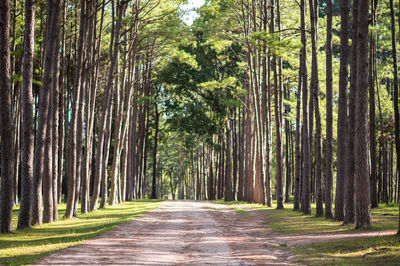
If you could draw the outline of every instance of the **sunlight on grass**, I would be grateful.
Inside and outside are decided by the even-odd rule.
[[[234,209],[235,209],[237,213],[242,214],[246,214],[247,212],[241,208],[237,207],[234,207]]]
[[[266,212],[269,220],[269,227],[276,231],[288,234],[328,233],[341,232],[347,232],[354,231],[354,225],[342,225],[342,222],[336,221],[332,219],[326,219],[323,217],[315,217],[315,204],[312,204],[312,211],[313,215],[304,215],[300,212],[293,212],[293,203],[284,203],[284,210],[277,210],[275,200],[273,207],[269,207],[258,204],[234,201],[226,202],[222,200],[216,200],[215,202],[231,206],[235,208],[261,210]],[[397,229],[398,223],[398,206],[395,204],[387,205],[381,204],[381,206],[372,210],[373,226],[362,230],[382,230]]]
[[[299,262],[309,265],[359,265],[400,265],[400,237],[396,236],[385,236],[383,237],[377,237],[358,239],[347,240],[324,243],[314,244],[303,247],[299,247],[295,248]]]
[[[379,237],[362,238],[307,245],[302,247],[296,247],[292,250],[297,254],[296,257],[301,264],[314,265],[400,265],[400,236],[377,236]],[[336,221],[322,217],[315,217],[315,215],[303,215],[302,213],[293,211],[293,203],[284,203],[285,210],[277,210],[275,207],[276,201],[273,207],[269,207],[258,204],[251,204],[243,202],[224,202],[222,199],[214,202],[229,205],[239,212],[238,209],[245,210],[251,209],[265,211],[267,215],[268,223],[268,227],[278,232],[286,234],[317,234],[332,233],[355,232],[354,225],[347,225],[343,226],[341,222]],[[397,229],[398,223],[398,204],[392,204],[386,205],[381,203],[380,207],[372,210],[373,227],[362,229],[362,231],[381,230],[393,230]],[[315,214],[315,203],[312,206],[312,213]]]
[[[85,215],[81,215],[77,218],[66,220],[60,220],[53,223],[14,232],[10,234],[0,235],[0,264],[24,264],[31,263],[38,260],[43,255],[65,248],[80,244],[84,241],[92,238],[112,229],[117,225],[129,221],[145,212],[153,209],[159,206],[160,201],[142,200],[125,202],[113,207],[108,207]],[[65,210],[65,204],[59,204],[59,217],[63,217]],[[18,214],[18,207],[14,211],[13,221],[15,230]]]

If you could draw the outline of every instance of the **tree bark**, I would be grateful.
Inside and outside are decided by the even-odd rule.
[[[347,137],[347,96],[348,74],[349,47],[348,43],[349,35],[349,15],[350,9],[348,0],[341,0],[340,9],[341,19],[340,42],[340,63],[339,86],[338,115],[337,138],[337,176],[336,181],[335,212],[334,216],[336,220],[343,221],[344,219],[344,191],[345,189],[344,184],[347,177],[347,158],[348,154]]]
[[[356,116],[357,88],[356,86],[358,69],[357,60],[358,52],[357,48],[358,36],[358,6],[359,0],[354,0],[353,5],[353,31],[352,36],[351,59],[351,73],[350,88],[348,109],[349,111],[347,140],[348,150],[347,164],[348,164],[347,176],[345,180],[345,200],[344,223],[346,224],[354,222],[355,216],[355,212],[354,208],[355,202],[355,159],[355,148],[356,128],[351,125],[355,125],[357,117]]]
[[[113,98],[111,98],[110,101],[109,105],[110,105],[109,109],[110,111],[108,115],[105,132],[104,147],[104,152],[103,156],[104,160],[101,162],[102,166],[101,179],[100,177],[101,183],[101,195],[100,208],[105,208],[106,206],[108,194],[108,173],[107,169],[109,158],[109,152],[111,141],[111,137],[112,133],[111,132],[112,128],[113,108],[114,110]]]
[[[130,175],[127,180],[127,197],[126,197],[128,201],[133,200],[136,189],[135,187],[135,183],[137,176],[137,151],[138,147],[137,140],[137,129],[138,107],[138,103],[137,103],[139,87],[138,83],[139,73],[139,69],[140,68],[136,67],[135,74],[135,80],[133,104],[133,113],[132,124],[130,125],[131,135],[131,140],[129,146],[131,156],[130,160],[131,168]]]
[[[396,166],[397,170],[400,169],[400,157],[399,159],[400,153],[400,123],[398,103],[398,72],[397,59],[396,40],[396,36],[395,17],[393,0],[390,0],[391,27],[392,50],[393,66],[393,76],[394,74],[393,80],[394,84],[393,85],[394,111],[395,121],[395,135],[396,155],[397,157],[396,162]],[[398,234],[400,234],[400,221],[399,224],[399,229]],[[400,24],[400,18],[399,20],[399,26]]]
[[[54,54],[54,63],[53,70],[54,68],[53,77],[53,88],[51,96],[52,107],[51,110],[52,116],[52,120],[53,124],[51,126],[53,127],[52,132],[52,141],[51,145],[52,149],[51,151],[52,163],[52,171],[49,173],[52,179],[52,195],[50,195],[51,199],[53,203],[52,215],[54,221],[58,220],[58,172],[59,162],[58,158],[59,152],[58,153],[59,147],[59,99],[60,95],[59,82],[59,60],[60,40],[60,34],[58,33],[56,46]]]
[[[32,89],[33,73],[34,43],[35,0],[25,0],[25,14],[24,45],[23,74],[23,80],[21,96],[22,106],[21,137],[21,201],[17,228],[20,229],[29,228],[31,225],[31,208],[33,184],[33,163],[34,149],[33,106],[33,93]]]
[[[376,71],[374,63],[376,55],[376,50],[375,46],[376,40],[376,33],[372,33],[370,37],[370,41],[369,72],[369,116],[370,121],[369,125],[370,143],[371,172],[370,181],[371,203],[371,208],[378,207],[377,188],[377,172],[376,149],[376,133],[375,122],[376,124],[375,113],[376,110],[375,105],[375,91],[374,72]],[[376,26],[377,14],[377,6],[378,0],[372,0],[371,7],[372,27]]]
[[[295,147],[295,167],[294,190],[294,208],[293,206],[294,211],[300,211],[300,202],[301,182],[302,172],[301,174],[302,165],[301,142],[301,101],[302,85],[303,65],[303,48],[300,51],[300,64],[298,80],[298,88],[296,96],[297,100],[296,109],[296,124]]]
[[[111,112],[111,100],[113,92],[113,86],[114,81],[120,43],[119,39],[122,25],[122,21],[126,6],[126,2],[118,3],[117,8],[118,17],[115,28],[115,33],[110,44],[110,50],[113,50],[110,54],[111,63],[108,75],[105,93],[105,98],[103,101],[103,105],[102,114],[100,122],[97,151],[96,158],[96,169],[95,176],[93,193],[90,204],[90,210],[92,211],[97,210],[97,206],[99,198],[100,189],[101,181],[101,176],[103,172],[103,164],[104,148],[106,144],[105,139],[105,134],[109,112]],[[114,46],[114,49],[111,48]]]
[[[323,216],[323,206],[322,183],[322,134],[321,119],[319,101],[319,90],[318,67],[318,60],[317,56],[318,42],[318,12],[319,0],[310,0],[311,41],[312,45],[312,65],[311,80],[310,89],[313,95],[313,106],[315,114],[316,127],[315,142],[315,188],[316,216]],[[310,128],[310,138],[312,135],[312,128]],[[310,123],[312,123],[312,118],[310,118]],[[311,106],[311,99],[310,104]]]
[[[333,217],[332,210],[332,200],[333,178],[333,125],[332,102],[333,97],[332,78],[332,0],[327,0],[327,31],[326,54],[326,164],[325,187],[325,218],[329,219]]]
[[[51,162],[51,158],[52,152],[50,143],[51,137],[49,130],[51,125],[50,115],[49,114],[51,102],[50,101],[54,75],[54,57],[59,54],[56,50],[60,24],[60,14],[63,1],[49,1],[47,7],[46,35],[45,40],[44,69],[39,97],[39,106],[38,127],[36,133],[36,144],[34,158],[34,196],[33,200],[32,225],[39,225],[43,223],[42,202],[42,183],[43,185],[43,200],[45,205],[45,221],[52,222],[52,206],[48,205],[52,203],[52,194],[50,189],[52,189]],[[48,136],[47,141],[45,136]]]
[[[224,189],[225,191],[224,201],[231,201],[233,200],[232,189],[232,169],[231,148],[231,120],[228,118],[226,126],[226,150],[225,154],[226,154],[225,175]]]
[[[355,152],[357,155],[355,162],[356,162],[357,170],[355,174],[356,200],[356,228],[360,228],[366,226],[370,226],[372,223],[371,217],[370,196],[370,191],[369,181],[370,175],[369,171],[368,144],[368,40],[369,10],[369,0],[359,0],[359,12],[357,22],[358,26],[357,35],[357,80],[356,85],[357,91],[356,114],[357,118],[356,123],[356,129]]]
[[[275,116],[275,121],[276,133],[275,131],[276,139],[276,178],[277,186],[276,195],[277,205],[277,209],[283,209],[283,165],[282,154],[281,147],[282,149],[281,136],[281,119],[279,98],[280,92],[280,86],[278,78],[277,61],[276,55],[273,55],[272,62],[272,67],[274,74],[274,94]],[[273,33],[275,29],[274,24],[274,0],[271,0],[271,22],[270,29]]]
[[[309,114],[308,109],[308,91],[307,86],[308,86],[307,63],[307,51],[306,28],[305,20],[306,12],[306,4],[305,0],[301,0],[300,9],[301,7],[301,40],[303,47],[302,57],[303,61],[302,86],[303,96],[303,124],[302,133],[303,165],[302,180],[301,211],[305,214],[311,214],[310,182],[311,165],[310,160],[310,150],[309,125],[308,118]]]
[[[77,145],[79,136],[78,127],[82,126],[77,124],[80,119],[80,112],[81,98],[83,98],[81,87],[82,87],[82,74],[85,62],[87,33],[87,1],[81,0],[81,6],[80,23],[77,55],[77,61],[75,71],[73,93],[72,111],[70,129],[70,153],[68,169],[68,195],[66,212],[64,216],[66,219],[70,219],[74,215],[76,198],[80,179],[80,169],[81,165],[78,164],[78,153],[81,153],[81,147]]]
[[[14,187],[13,181],[14,177],[14,160],[13,139],[14,129],[11,90],[10,61],[10,47],[9,43],[10,21],[10,4],[9,0],[0,1],[0,96],[0,101],[1,121],[0,132],[1,140],[0,144],[1,152],[1,169],[0,212],[0,233],[6,233],[11,232],[12,228],[13,191]]]
[[[157,189],[156,185],[157,177],[157,154],[158,144],[159,124],[159,117],[160,115],[158,109],[158,104],[156,101],[155,106],[155,129],[154,142],[153,161],[153,169],[152,182],[151,195],[151,199],[157,199]],[[158,94],[158,90],[157,92],[156,99],[157,99]]]

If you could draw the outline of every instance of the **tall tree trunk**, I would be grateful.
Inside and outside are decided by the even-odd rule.
[[[357,46],[358,37],[357,39],[358,23],[357,19],[358,17],[358,6],[359,0],[354,0],[353,5],[353,31],[352,36],[351,59],[351,75],[350,86],[349,103],[348,107],[349,111],[347,142],[348,142],[348,155],[347,162],[348,166],[347,177],[345,180],[345,201],[344,224],[353,223],[355,219],[355,211],[354,207],[355,203],[355,160],[355,148],[356,128],[350,125],[356,125],[356,112],[357,90],[356,86],[358,69],[357,60],[358,53],[357,49],[358,45]]]
[[[101,183],[101,195],[100,208],[105,208],[106,206],[108,194],[108,173],[107,169],[109,158],[109,152],[111,141],[112,122],[114,105],[113,102],[113,98],[111,98],[110,101],[109,105],[110,105],[109,109],[110,111],[108,115],[105,132],[104,146],[103,150],[104,152],[103,156],[104,160],[101,162],[102,166],[101,179],[100,177]]]
[[[300,198],[301,184],[301,180],[302,172],[301,174],[302,166],[301,141],[301,96],[302,90],[303,66],[303,48],[300,51],[300,64],[298,82],[298,88],[296,96],[297,100],[296,109],[296,125],[295,148],[295,167],[294,190],[294,211],[300,211]]]
[[[395,17],[393,0],[390,0],[391,25],[392,47],[393,68],[394,82],[393,86],[394,91],[393,92],[394,104],[395,126],[395,137],[396,153],[397,157],[396,162],[396,166],[397,172],[400,168],[400,157],[399,159],[400,153],[400,123],[398,103],[398,72],[397,59],[396,40],[396,36]],[[400,234],[400,221],[399,224],[399,229],[398,234]],[[400,25],[400,17],[399,19],[399,27]]]
[[[309,115],[308,108],[308,91],[307,58],[307,46],[305,17],[306,15],[306,4],[305,0],[301,0],[300,9],[301,7],[301,40],[303,47],[302,57],[303,59],[302,87],[303,95],[303,122],[302,135],[303,163],[302,182],[301,205],[301,211],[305,214],[311,214],[310,182],[311,165],[310,158],[310,148],[309,127],[309,123],[308,119]]]
[[[23,66],[23,80],[21,96],[22,106],[21,137],[21,201],[17,228],[20,229],[29,228],[31,220],[31,207],[33,183],[33,165],[34,145],[33,112],[33,93],[32,89],[33,73],[34,43],[35,1],[33,0],[25,0],[25,7],[24,53]]]
[[[369,70],[369,116],[370,120],[369,125],[370,145],[371,171],[370,181],[371,203],[371,208],[378,207],[377,188],[377,177],[376,144],[376,135],[375,122],[376,124],[375,115],[375,92],[374,71],[376,71],[374,63],[376,55],[376,50],[375,46],[376,40],[376,33],[372,33],[370,36],[370,43]],[[377,14],[377,6],[378,0],[372,0],[371,7],[372,27],[376,26]]]
[[[34,193],[32,219],[31,223],[34,225],[41,225],[43,220],[42,205],[42,183],[44,188],[43,198],[45,205],[45,221],[52,222],[52,214],[50,214],[50,208],[52,193],[49,192],[52,187],[51,165],[52,150],[50,149],[49,142],[51,139],[50,132],[46,132],[50,129],[51,124],[49,112],[50,112],[50,101],[54,75],[54,58],[59,55],[56,49],[60,25],[60,13],[63,1],[49,1],[47,8],[45,47],[44,62],[44,70],[42,80],[42,84],[39,97],[39,105],[38,128],[36,132],[36,144],[34,158]],[[51,207],[51,213],[53,212]]]
[[[211,158],[209,165],[208,182],[207,187],[208,191],[208,200],[215,200],[214,180],[213,169],[213,152],[212,148],[209,152],[210,154],[210,160]],[[201,188],[200,191],[201,192]],[[200,194],[201,197],[201,193]],[[200,183],[201,185],[201,182]]]
[[[51,199],[53,203],[53,207],[52,211],[53,221],[58,220],[58,169],[59,141],[59,99],[60,95],[59,82],[59,57],[58,52],[60,49],[60,34],[58,33],[56,46],[55,51],[53,71],[53,88],[51,96],[52,108],[51,110],[52,114],[52,120],[53,124],[51,126],[53,127],[52,132],[52,141],[51,145],[52,149],[51,151],[52,163],[52,172],[49,173],[52,179],[52,192]]]
[[[19,170],[21,153],[21,141],[20,137],[21,133],[21,119],[22,121],[21,114],[21,89],[17,81],[15,92],[15,107],[12,107],[15,109],[14,114],[14,131],[13,135],[14,157],[13,161],[14,163],[13,167],[14,167],[13,171],[14,175],[13,180],[13,204],[15,207],[18,203],[19,178],[20,174]],[[14,82],[11,83],[14,84]]]
[[[146,197],[147,191],[147,168],[148,152],[149,144],[148,137],[150,133],[149,130],[149,117],[150,112],[148,107],[147,105],[146,118],[146,123],[144,133],[144,139],[143,143],[144,143],[143,157],[142,168],[142,172],[141,174],[143,179],[142,182],[142,193],[141,195],[143,199]],[[183,181],[183,173],[181,176]]]
[[[225,175],[225,182],[224,187],[225,193],[224,200],[227,201],[231,201],[233,200],[232,189],[232,170],[231,149],[231,120],[228,118],[226,126],[226,150],[225,154],[226,154]]]
[[[0,212],[0,233],[7,233],[12,231],[12,218],[14,178],[14,161],[13,139],[14,129],[11,91],[10,56],[9,34],[10,30],[10,4],[9,0],[4,0],[0,2],[0,96],[0,105],[1,121],[0,132],[1,140],[0,144],[1,152],[1,169]]]
[[[399,156],[398,141],[396,141],[396,167],[397,165],[396,173],[396,177],[400,176],[399,175],[399,166],[398,168],[399,162]],[[400,235],[400,204],[399,206],[399,224],[398,228],[397,235]],[[397,193],[398,191],[398,196],[400,199],[400,184],[399,182]],[[400,127],[399,122],[400,122],[398,119],[397,122],[397,127],[398,131]],[[400,27],[400,15],[399,17],[399,29]],[[377,72],[376,68],[375,70],[375,74]],[[400,4],[399,2],[399,6],[400,8]],[[398,199],[398,203],[400,202]],[[398,179],[400,179],[399,177]]]
[[[333,125],[332,102],[333,95],[332,82],[332,0],[327,0],[327,31],[326,54],[326,164],[325,187],[325,217],[329,219],[333,217],[332,210],[332,200],[333,178]]]
[[[245,108],[243,107],[242,109],[239,108],[239,152],[238,157],[239,157],[238,182],[238,189],[237,200],[241,202],[244,198],[244,194],[243,196],[244,190],[244,159],[245,161],[244,152],[244,143],[245,135],[244,137],[245,129],[244,131],[245,122],[244,124],[245,116]],[[240,110],[242,110],[242,112],[240,112]]]
[[[197,147],[196,158],[196,195],[196,200],[200,200],[201,196],[201,187],[200,170],[200,158],[199,147]],[[210,189],[212,182],[211,183],[209,179],[207,188],[208,192],[209,200],[211,199],[210,194],[211,196]]]
[[[153,169],[151,194],[151,198],[153,199],[157,199],[157,189],[156,185],[157,177],[157,152],[158,144],[159,124],[159,117],[160,115],[158,109],[158,104],[156,101],[155,106],[155,129],[154,142],[153,161]],[[158,94],[158,90],[157,92],[156,99],[157,99]]]
[[[131,155],[130,161],[131,167],[130,176],[127,180],[127,197],[126,197],[128,201],[133,200],[136,189],[135,188],[135,183],[137,175],[137,146],[138,148],[137,141],[137,129],[138,107],[138,102],[137,104],[139,89],[139,84],[138,80],[139,76],[139,69],[140,68],[136,67],[135,74],[135,80],[133,104],[133,114],[132,123],[130,126],[131,134],[132,138],[131,139],[129,148]]]
[[[290,202],[291,184],[291,161],[290,150],[291,140],[290,123],[288,117],[287,117],[290,111],[290,107],[286,104],[285,105],[285,136],[286,140],[285,147],[285,153],[286,169],[286,173],[285,194],[285,201],[286,203]],[[284,96],[285,100],[289,100],[290,98],[290,91],[285,85],[284,90]]]
[[[359,0],[359,10],[357,22],[358,26],[357,35],[357,80],[356,85],[357,91],[356,114],[356,130],[355,149],[357,170],[355,174],[356,200],[356,228],[360,228],[366,226],[370,226],[372,223],[371,217],[370,196],[370,191],[369,181],[370,175],[369,171],[368,144],[368,40],[369,10],[369,0]],[[399,132],[397,128],[397,133]]]
[[[317,56],[318,42],[318,12],[319,0],[310,0],[311,41],[312,45],[312,65],[311,80],[310,89],[313,95],[313,105],[315,112],[316,129],[315,140],[315,188],[316,216],[323,216],[323,206],[322,183],[322,134],[321,119],[319,101],[319,90],[318,67],[318,60]],[[310,137],[312,134],[312,127],[310,130]]]
[[[234,111],[234,116],[232,124],[233,129],[232,130],[232,141],[233,159],[232,163],[233,167],[232,171],[233,179],[233,199],[234,201],[237,197],[236,198],[237,192],[236,194],[237,189],[238,163],[238,147],[237,128],[237,108],[235,108]]]
[[[277,209],[283,209],[283,165],[282,154],[281,147],[282,149],[281,136],[281,126],[280,101],[279,97],[280,93],[280,86],[278,78],[277,61],[276,55],[273,55],[272,62],[272,67],[274,74],[274,98],[275,110],[276,144],[276,178],[277,186],[276,195],[277,205]],[[275,29],[274,22],[274,0],[271,0],[271,22],[270,29],[273,33]]]
[[[44,166],[43,189],[44,189],[43,198],[44,205],[43,212],[43,222],[48,223],[53,222],[54,218],[54,213],[57,208],[57,201],[54,201],[55,176],[54,161],[58,160],[54,152],[54,144],[58,144],[58,140],[53,138],[57,136],[58,124],[58,101],[58,80],[59,60],[60,24],[60,17],[62,4],[60,4],[54,14],[56,16],[52,23],[54,23],[54,31],[51,36],[52,40],[52,55],[51,53],[52,60],[50,68],[51,68],[51,77],[49,77],[50,94],[48,112],[48,117],[45,143]]]
[[[347,125],[347,96],[348,74],[349,47],[348,43],[349,35],[349,17],[350,9],[348,0],[341,0],[340,9],[341,19],[340,42],[340,64],[339,87],[338,114],[337,139],[337,171],[335,201],[335,219],[340,221],[344,220],[344,202],[345,188],[344,184],[347,177],[347,158],[348,154],[347,137],[348,132]]]

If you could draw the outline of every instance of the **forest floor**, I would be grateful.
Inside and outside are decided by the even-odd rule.
[[[115,228],[119,224],[128,222],[146,212],[158,207],[161,202],[156,200],[137,200],[129,202],[125,202],[115,206],[109,206],[105,209],[101,209],[75,218],[66,220],[62,219],[66,208],[66,204],[59,204],[58,213],[60,220],[23,230],[16,230],[19,207],[14,208],[13,217],[13,232],[9,234],[0,234],[0,265],[15,265],[28,264],[40,260],[43,255],[73,246],[81,244],[86,240],[93,238]]]
[[[320,223],[322,218],[300,215],[289,210],[279,211],[259,205],[234,203],[222,204],[194,201],[168,201],[162,203],[159,207],[128,223],[121,224],[115,229],[82,244],[44,257],[38,265],[59,264],[154,264],[190,264],[194,265],[207,264],[238,265],[261,264],[322,264],[376,264],[380,262],[387,264],[400,264],[400,238],[393,236],[395,231],[377,226],[368,230],[356,231],[350,226],[339,226],[337,222]],[[297,226],[291,224],[283,225],[287,222],[292,223],[296,221],[301,225]],[[321,224],[318,229],[313,228],[313,224]],[[312,230],[307,232],[307,223]],[[295,214],[282,216],[286,212]]]
[[[129,223],[122,224],[115,230],[110,231],[92,240],[87,241],[82,245],[66,249],[60,252],[46,256],[39,264],[43,265],[54,264],[112,264],[116,265],[127,264],[146,264],[155,265],[186,264],[199,265],[208,263],[226,265],[244,265],[256,263],[280,263],[284,261],[290,262],[291,252],[273,247],[267,247],[263,238],[254,238],[257,232],[261,233],[265,229],[254,223],[246,224],[247,220],[229,206],[209,202],[183,201],[168,201],[161,204],[159,208],[149,212]],[[256,231],[250,232],[253,228]]]
[[[377,265],[381,264],[390,265],[400,265],[400,237],[396,235],[398,224],[398,204],[382,205],[372,210],[373,226],[359,230],[354,229],[354,224],[342,225],[342,222],[313,215],[303,215],[299,212],[293,212],[293,203],[285,203],[285,209],[281,210],[260,205],[241,202],[231,202],[215,201],[228,205],[241,215],[243,220],[247,220],[247,225],[254,224],[258,229],[264,225],[263,230],[255,233],[253,237],[262,237],[265,245],[291,251],[294,255],[288,258],[293,262],[309,265]],[[311,213],[315,214],[315,204]],[[228,223],[230,218],[226,218]]]

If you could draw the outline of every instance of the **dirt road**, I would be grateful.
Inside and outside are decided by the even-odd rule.
[[[120,225],[115,229],[81,245],[46,256],[38,265],[79,265],[83,264],[104,265],[173,265],[181,264],[200,265],[208,264],[215,265],[282,265],[295,264],[292,251],[287,247],[306,245],[311,243],[335,241],[336,240],[395,234],[395,231],[374,231],[328,234],[288,235],[273,231],[268,226],[268,217],[266,212],[248,209],[244,214],[228,206],[204,201],[169,201],[161,204],[159,208],[148,213],[131,222]]]
[[[155,265],[188,264],[197,265],[201,264],[238,265],[261,264],[285,264],[290,263],[290,253],[279,249],[266,246],[263,238],[256,238],[246,233],[251,228],[241,228],[242,224],[238,221],[243,218],[238,215],[236,211],[222,205],[206,202],[184,201],[169,201],[161,204],[159,208],[140,217],[131,222],[120,225],[116,229],[102,235],[79,246],[73,247],[47,256],[37,265],[76,265],[80,264],[105,265],[123,265],[142,264]],[[229,224],[224,220],[226,216],[230,217]]]

